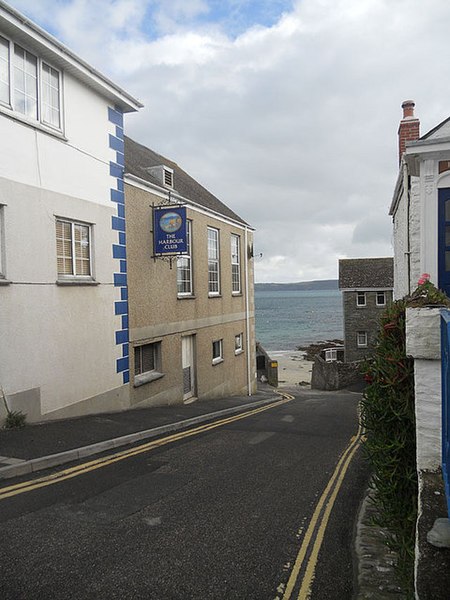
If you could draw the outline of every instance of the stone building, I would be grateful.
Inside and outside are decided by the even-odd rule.
[[[393,257],[380,258],[339,259],[339,287],[342,292],[344,324],[344,335],[345,361],[349,362],[361,360],[368,355],[373,347],[377,334],[380,316],[393,297]]]
[[[256,381],[253,264],[253,229],[228,207],[191,177],[175,163],[129,138],[125,138],[125,189],[129,323],[129,337],[124,330],[124,343],[129,344],[130,380],[130,401],[132,406],[173,404],[197,398],[241,394],[251,395],[255,391]],[[186,253],[178,257],[154,258],[152,249],[156,222],[152,208],[163,206],[176,208],[182,204],[186,209],[188,242]]]

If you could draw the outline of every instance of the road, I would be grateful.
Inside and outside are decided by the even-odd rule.
[[[56,481],[39,474],[31,487],[27,478],[23,487],[14,488],[14,482],[0,483],[0,488],[8,487],[12,492],[0,494],[0,598],[4,600],[97,599],[249,599],[285,600],[310,597],[314,600],[352,599],[354,580],[352,545],[355,519],[369,473],[358,445],[357,393],[299,391],[293,399],[251,414],[168,438],[121,458],[72,470],[59,468],[65,475]]]

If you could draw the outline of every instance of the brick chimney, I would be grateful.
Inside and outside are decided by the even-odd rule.
[[[420,121],[414,115],[415,102],[411,100],[407,100],[402,103],[403,113],[403,117],[400,123],[398,132],[399,140],[399,164],[405,150],[407,141],[414,141],[420,138],[419,129],[420,131]]]

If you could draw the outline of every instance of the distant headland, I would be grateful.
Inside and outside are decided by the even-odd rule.
[[[330,280],[320,280],[300,282],[284,283],[255,283],[255,291],[298,291],[321,290],[338,290],[338,279],[332,279]]]

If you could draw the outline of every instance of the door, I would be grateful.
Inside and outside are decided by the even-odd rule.
[[[438,202],[439,200],[438,217],[439,221],[438,226],[438,287],[441,289],[450,297],[450,188],[438,189]]]
[[[196,380],[195,371],[196,373],[195,364],[195,335],[182,336],[182,359],[183,381],[183,400],[185,401],[195,396],[195,390]]]

